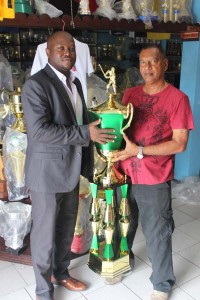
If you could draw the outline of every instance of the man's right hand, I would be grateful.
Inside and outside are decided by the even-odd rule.
[[[97,119],[99,120],[93,122],[89,124],[90,137],[93,142],[97,142],[101,144],[105,144],[109,142],[114,142],[116,135],[112,134],[116,131],[113,129],[102,129],[97,126],[98,125],[101,123],[101,119]]]

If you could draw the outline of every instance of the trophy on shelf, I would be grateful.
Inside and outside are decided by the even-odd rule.
[[[98,155],[105,163],[105,167],[101,170],[95,169],[93,181],[97,184],[106,187],[110,187],[117,184],[120,185],[126,183],[126,176],[120,173],[115,167],[111,160],[113,152],[120,150],[122,145],[123,137],[124,130],[129,127],[133,117],[133,107],[130,102],[126,107],[115,100],[116,92],[116,81],[115,68],[113,67],[105,73],[100,65],[101,69],[105,78],[109,80],[105,91],[110,94],[108,100],[101,104],[93,106],[89,111],[92,121],[99,119],[101,119],[101,123],[99,126],[102,128],[114,128],[115,130],[114,134],[116,138],[114,142],[108,142],[107,144],[103,144],[95,143]],[[108,92],[112,88],[113,92],[111,93]]]
[[[105,72],[99,64],[104,77],[109,80],[105,90],[109,95],[107,101],[99,105],[95,103],[95,106],[89,109],[89,114],[93,122],[94,121],[101,118],[100,128],[112,128],[115,130],[114,134],[117,138],[112,142],[105,144],[95,143],[97,151],[100,161],[104,161],[102,168],[95,165],[95,169],[93,179],[93,183],[91,183],[92,198],[92,202],[90,211],[93,236],[90,250],[88,266],[95,272],[106,278],[106,283],[113,284],[118,281],[123,273],[130,270],[129,256],[129,252],[127,240],[127,235],[129,227],[129,209],[127,197],[128,184],[126,176],[118,171],[112,161],[112,156],[113,152],[120,150],[122,146],[123,136],[124,130],[129,127],[133,117],[133,107],[130,102],[126,107],[115,100],[117,94],[116,89],[116,81],[115,68],[113,67]],[[120,186],[122,196],[119,209],[116,208],[116,202],[114,190],[116,186]],[[104,211],[101,210],[102,205],[102,196],[104,199]],[[104,234],[100,235],[100,229]]]
[[[7,97],[10,110],[13,114],[15,118],[11,126],[6,128],[4,142],[4,150],[3,152],[5,164],[5,173],[7,181],[8,195],[9,200],[12,201],[20,200],[24,198],[27,198],[28,194],[27,188],[25,186],[25,180],[24,169],[25,163],[27,142],[25,122],[23,116],[24,116],[21,99],[21,87],[16,87],[13,91],[9,91],[4,89],[1,96],[3,100],[3,98]]]
[[[80,15],[91,15],[91,12],[89,6],[89,0],[80,0],[79,7],[78,11]]]
[[[21,87],[16,87],[14,91],[11,92],[11,91],[4,90],[1,95],[2,99],[4,98],[4,94],[7,94],[8,96],[8,102],[12,113],[15,115],[16,119],[12,125],[11,128],[17,130],[21,132],[26,133],[26,129],[25,122],[23,116],[24,115],[22,106],[21,97]]]

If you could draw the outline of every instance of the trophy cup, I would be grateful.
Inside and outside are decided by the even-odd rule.
[[[104,144],[95,143],[98,154],[101,159],[106,163],[104,169],[100,170],[95,170],[93,179],[95,184],[101,185],[105,187],[111,187],[115,185],[120,185],[126,183],[126,176],[117,171],[114,165],[111,160],[113,152],[118,151],[121,147],[123,139],[123,134],[125,129],[129,127],[132,120],[133,114],[133,107],[131,103],[126,106],[124,106],[115,100],[116,90],[116,85],[115,68],[113,67],[105,73],[101,67],[104,77],[109,79],[106,89],[108,94],[111,87],[112,87],[114,93],[110,93],[108,100],[103,103],[99,105],[93,106],[89,111],[90,116],[93,121],[101,119],[101,123],[99,126],[102,128],[114,128],[116,137],[115,141]]]
[[[89,6],[89,0],[81,0],[79,5],[79,9],[78,11],[80,15],[91,15],[91,12]]]

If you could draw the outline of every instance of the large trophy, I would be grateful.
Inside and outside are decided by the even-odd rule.
[[[99,65],[105,78],[109,80],[106,89],[109,95],[108,100],[101,104],[93,106],[89,111],[90,116],[93,121],[101,118],[100,128],[113,128],[115,131],[116,139],[112,142],[105,144],[96,143],[96,147],[99,159],[105,161],[102,169],[96,167],[93,179],[93,183],[91,183],[92,199],[91,207],[90,211],[93,234],[88,264],[91,269],[106,279],[106,284],[113,284],[119,281],[123,273],[130,270],[129,256],[129,252],[127,240],[127,235],[129,227],[129,209],[127,197],[127,192],[128,186],[126,176],[118,171],[112,162],[112,156],[113,152],[120,150],[122,146],[123,136],[124,130],[129,127],[133,117],[133,106],[129,103],[126,107],[115,100],[116,92],[116,83],[115,68],[113,67],[105,73],[100,65]],[[120,186],[122,198],[119,207],[117,208],[114,190],[116,186]],[[115,237],[117,233],[120,243],[115,243]],[[103,238],[99,236],[100,227],[103,232]],[[102,202],[105,209],[101,210]],[[104,201],[100,200],[103,194]],[[110,91],[112,87],[112,93]]]
[[[92,120],[93,121],[101,119],[100,128],[114,128],[115,130],[114,134],[116,138],[114,142],[110,142],[106,144],[102,144],[96,143],[96,148],[99,156],[105,163],[105,168],[102,170],[95,169],[94,176],[94,183],[108,187],[124,184],[126,181],[126,176],[117,171],[112,161],[112,153],[121,149],[123,138],[123,134],[125,129],[129,127],[132,120],[133,114],[133,107],[131,103],[126,106],[124,106],[115,100],[116,92],[116,83],[115,68],[113,67],[105,73],[101,67],[105,78],[109,79],[106,89],[109,96],[108,100],[101,104],[93,107],[88,111]],[[113,93],[109,93],[109,90],[112,86]]]

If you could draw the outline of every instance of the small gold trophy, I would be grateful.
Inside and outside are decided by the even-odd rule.
[[[96,169],[94,173],[94,183],[101,185],[105,187],[110,187],[123,184],[126,182],[126,176],[117,171],[114,165],[111,160],[113,152],[120,150],[122,145],[123,137],[124,130],[130,126],[133,116],[133,105],[130,103],[126,106],[123,105],[116,101],[115,102],[116,90],[116,81],[115,68],[113,67],[105,73],[100,65],[101,69],[105,78],[110,80],[109,81],[106,88],[106,92],[109,93],[109,96],[108,100],[101,104],[90,108],[89,113],[92,121],[94,121],[101,118],[101,123],[99,126],[102,128],[114,128],[115,130],[114,134],[116,138],[114,142],[110,142],[103,144],[96,143],[96,148],[98,153],[100,157],[106,164],[105,168],[100,171]],[[109,92],[112,87],[113,92],[110,94]]]
[[[23,116],[24,116],[21,99],[21,87],[16,87],[14,91],[12,92],[8,91],[4,91],[3,93],[7,93],[8,97],[8,102],[11,110],[14,115],[15,115],[16,119],[12,125],[11,128],[21,132],[24,133],[26,133],[26,129],[25,122]]]

